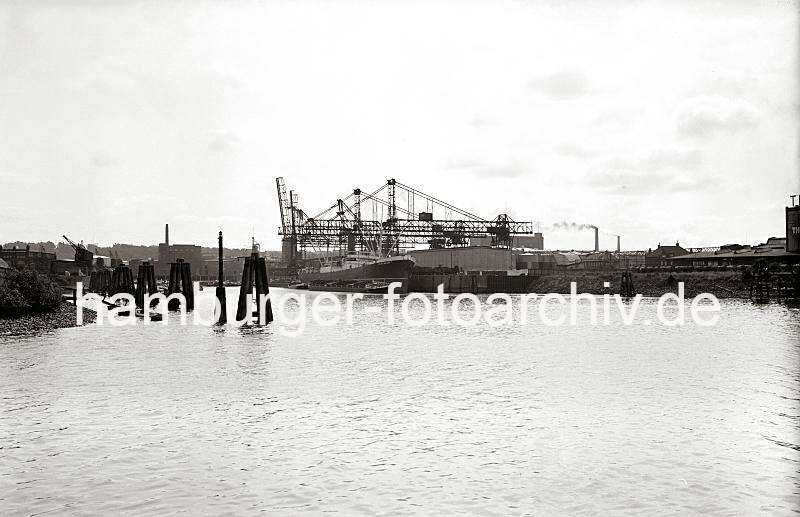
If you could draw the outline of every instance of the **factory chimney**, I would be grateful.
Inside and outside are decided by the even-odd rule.
[[[165,244],[168,245],[169,245],[169,227],[168,223],[166,224],[165,225]]]
[[[620,237],[621,236],[617,235],[617,247],[616,251],[619,253],[621,250],[620,241]]]
[[[598,227],[594,226],[591,227],[594,229],[595,242],[594,251],[597,252],[599,251],[599,232]]]

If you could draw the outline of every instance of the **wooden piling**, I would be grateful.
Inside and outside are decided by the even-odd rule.
[[[144,300],[145,294],[150,295],[157,293],[157,286],[156,284],[153,265],[146,261],[139,265],[138,269],[136,291],[135,299],[138,307],[144,307]]]
[[[135,288],[131,269],[126,265],[122,264],[115,267],[111,275],[110,288],[107,290],[109,295],[124,293],[135,295]]]
[[[217,323],[220,324],[225,324],[227,321],[227,315],[226,296],[224,284],[223,250],[223,235],[221,230],[218,235],[218,280],[216,290],[216,296],[219,301],[221,311]]]
[[[269,295],[269,285],[265,258],[259,256],[258,252],[255,248],[250,257],[246,257],[242,276],[237,311],[237,320],[241,321],[245,319],[249,319],[255,316],[258,322],[261,318],[261,305],[260,303],[261,295]],[[271,300],[267,300],[265,308],[264,321],[266,325],[274,320],[271,304]],[[254,311],[247,303],[247,296],[252,294],[254,287],[256,292],[256,307]]]
[[[170,264],[169,279],[166,296],[181,293],[186,301],[186,310],[190,311],[194,309],[194,292],[191,277],[191,271],[190,264],[179,258],[175,262]],[[176,300],[170,300],[168,307],[169,310],[176,310],[180,307]]]
[[[624,271],[622,274],[620,286],[620,295],[624,297],[636,297],[636,292],[633,281],[632,274],[630,271]]]

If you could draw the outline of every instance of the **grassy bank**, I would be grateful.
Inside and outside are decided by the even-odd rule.
[[[0,335],[16,335],[33,334],[61,328],[76,327],[76,309],[74,305],[64,302],[51,311],[26,314],[10,317],[11,316],[0,317]],[[83,320],[85,324],[94,322],[96,318],[96,313],[87,309],[83,309]]]
[[[657,297],[669,292],[677,292],[677,282],[684,282],[685,296],[689,298],[705,292],[713,294],[718,298],[749,298],[749,285],[742,280],[742,273],[738,271],[708,271],[706,272],[634,272],[632,276],[636,293],[646,296]],[[570,282],[576,282],[578,293],[603,294],[620,292],[621,271],[563,271],[543,274],[531,283],[531,291],[538,293],[553,293],[570,294]],[[604,282],[610,282],[610,288],[604,288]]]

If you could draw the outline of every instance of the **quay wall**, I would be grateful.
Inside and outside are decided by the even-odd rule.
[[[576,282],[578,293],[601,294],[615,294],[620,292],[622,271],[599,271],[576,270],[564,271],[541,272],[535,275],[507,276],[496,274],[438,274],[412,275],[409,281],[409,292],[435,292],[439,284],[443,284],[445,292],[483,294],[498,292],[510,293],[551,293],[570,294],[570,282]],[[655,271],[632,273],[634,286],[637,294],[650,297],[658,297],[668,292],[677,292],[677,282],[684,282],[685,295],[688,299],[706,291],[720,298],[748,298],[750,285],[742,279],[742,271],[675,272]],[[604,282],[610,282],[610,288],[604,288]]]

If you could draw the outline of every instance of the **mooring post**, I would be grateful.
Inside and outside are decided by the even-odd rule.
[[[261,295],[269,295],[269,289],[265,258],[260,256],[256,245],[254,245],[251,256],[246,258],[244,265],[237,309],[237,320],[242,322],[246,317],[248,323],[253,317],[253,308],[247,303],[247,296],[252,294],[254,286],[256,291],[256,303],[255,314],[260,323],[261,317]],[[267,324],[273,321],[273,313],[271,305],[271,300],[267,300],[265,307],[264,318],[264,323]]]
[[[252,311],[247,302],[247,296],[252,293],[252,257],[246,257],[244,263],[237,307],[237,320],[242,321],[247,315],[249,323],[249,320],[252,316]]]
[[[182,289],[187,302],[187,310],[191,312],[194,308],[194,292],[191,274],[190,263],[184,261],[181,268],[182,278]]]
[[[191,277],[191,273],[190,264],[186,262],[182,258],[178,258],[175,262],[170,264],[170,272],[167,296],[178,293],[182,294],[186,302],[186,310],[190,311],[194,309],[194,292]],[[179,305],[176,300],[170,300],[168,307],[169,310],[176,310]]]
[[[620,289],[621,296],[626,297],[633,297],[636,295],[634,286],[632,278],[632,273],[629,271],[624,271],[622,274]]]
[[[266,267],[266,257],[256,257],[256,286],[258,303],[257,310],[257,314],[260,322],[261,314],[261,295],[269,296],[269,289],[267,272]],[[264,322],[267,324],[274,320],[271,304],[271,300],[267,299],[265,306]]]
[[[135,294],[132,272],[128,266],[121,264],[114,268],[114,270],[111,276],[111,283],[108,294],[112,295],[120,293],[125,293],[133,295]]]
[[[158,291],[155,283],[154,266],[147,261],[146,261],[139,265],[137,277],[136,294],[136,305],[143,308],[145,294],[152,295]]]
[[[219,301],[221,311],[217,323],[220,324],[225,324],[227,320],[226,296],[224,284],[223,250],[223,236],[222,231],[219,231],[218,240],[218,280],[216,290],[216,296]]]

